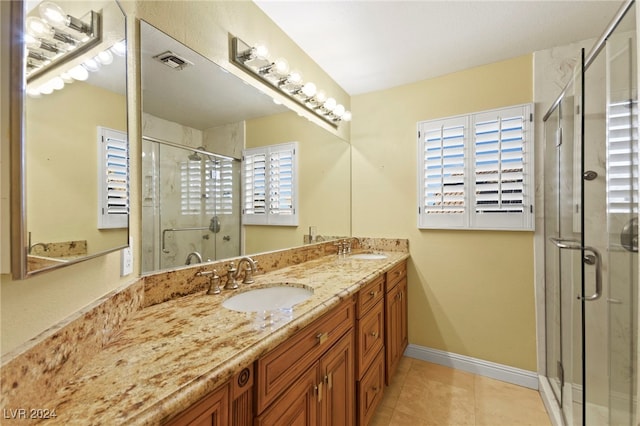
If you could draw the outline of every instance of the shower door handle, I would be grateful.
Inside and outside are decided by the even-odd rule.
[[[602,294],[602,261],[600,253],[596,248],[589,246],[582,246],[579,241],[570,239],[565,239],[550,237],[550,241],[560,249],[580,250],[586,252],[590,252],[590,254],[585,254],[582,261],[590,265],[595,265],[596,272],[595,281],[595,292],[590,296],[580,297],[584,300],[589,301],[594,301],[600,298]]]

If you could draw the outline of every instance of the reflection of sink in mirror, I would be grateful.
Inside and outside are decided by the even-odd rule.
[[[388,256],[384,254],[378,253],[357,253],[359,254],[354,254],[350,256],[352,259],[371,260],[379,260],[386,259]]]
[[[273,310],[285,308],[289,308],[310,298],[313,294],[313,290],[305,287],[296,287],[286,283],[282,283],[263,288],[252,289],[233,296],[225,300],[221,305],[228,309],[243,312],[256,312]]]

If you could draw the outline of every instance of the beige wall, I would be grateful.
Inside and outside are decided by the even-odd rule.
[[[97,125],[126,132],[126,100],[124,96],[85,83],[77,82],[66,86],[63,90],[38,98],[26,98],[26,124],[28,177],[27,186],[28,231],[32,232],[32,243],[41,242],[47,243],[77,240],[86,240],[89,253],[96,253],[127,244],[127,229],[101,230],[97,228],[98,185],[97,162],[98,158]]]
[[[140,45],[136,39],[138,32],[136,18],[143,19],[225,67],[235,74],[241,73],[228,63],[228,37],[231,32],[250,43],[262,41],[277,55],[286,57],[303,72],[307,80],[312,81],[332,95],[349,110],[350,104],[347,94],[309,58],[254,4],[248,1],[213,2],[209,1],[160,2],[146,1],[120,1],[128,15],[127,30],[130,37],[129,46],[135,49]],[[131,208],[131,220],[134,256],[134,273],[124,278],[119,277],[120,267],[120,256],[118,252],[31,278],[25,281],[13,282],[6,273],[1,276],[2,281],[0,302],[1,314],[1,352],[5,353],[13,349],[107,293],[136,279],[139,273],[140,221],[140,204],[133,202]],[[135,53],[131,53],[128,59],[130,92],[128,98],[128,116],[131,157],[131,199],[138,200],[140,192],[139,166],[141,117],[139,113],[140,101],[139,72],[133,60]],[[0,27],[7,28],[9,17],[3,8]],[[3,181],[2,211],[5,212],[5,198],[9,185]],[[338,134],[345,139],[348,135],[349,126],[343,126]],[[3,155],[9,138],[3,132],[2,141]],[[0,75],[5,75],[8,65],[3,58]],[[3,263],[9,253],[3,249]]]
[[[353,97],[352,150],[352,211],[353,235],[409,238],[411,257],[409,272],[409,341],[413,344],[478,358],[532,371],[536,371],[536,349],[533,262],[533,233],[527,232],[455,231],[417,230],[417,146],[416,123],[420,121],[528,102],[532,102],[532,57],[529,55],[383,91]]]
[[[246,147],[255,147],[297,141],[299,145],[299,225],[295,227],[271,226],[245,226],[245,253],[255,253],[302,245],[304,235],[309,233],[309,226],[315,226],[319,235],[350,236],[350,198],[351,194],[350,181],[350,148],[349,144],[312,123],[299,117],[294,113],[285,113],[273,116],[246,121]]]

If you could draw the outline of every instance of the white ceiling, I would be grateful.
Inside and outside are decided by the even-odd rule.
[[[515,57],[536,51],[600,36],[623,2],[618,0],[598,1],[573,0],[569,1],[483,1],[401,1],[296,1],[254,0],[259,7],[345,90],[351,95],[371,92],[422,80],[477,66]]]

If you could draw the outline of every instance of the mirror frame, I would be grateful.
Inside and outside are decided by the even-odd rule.
[[[25,105],[26,87],[25,74],[23,65],[24,55],[22,36],[25,26],[25,0],[13,0],[10,9],[10,51],[9,55],[10,117],[9,129],[10,137],[10,174],[11,178],[10,201],[10,222],[11,276],[13,280],[22,280],[46,272],[54,270],[108,254],[128,247],[131,234],[130,225],[130,212],[127,221],[127,242],[122,245],[33,271],[28,271],[28,242],[26,196],[26,154],[25,123]],[[117,0],[113,0],[123,14],[125,33],[125,37],[129,46],[129,38],[127,21],[128,17]],[[128,71],[125,71],[125,98],[128,99],[129,86],[128,81]],[[127,103],[127,135],[130,136],[128,102]],[[126,59],[130,54],[130,49],[127,45]]]

